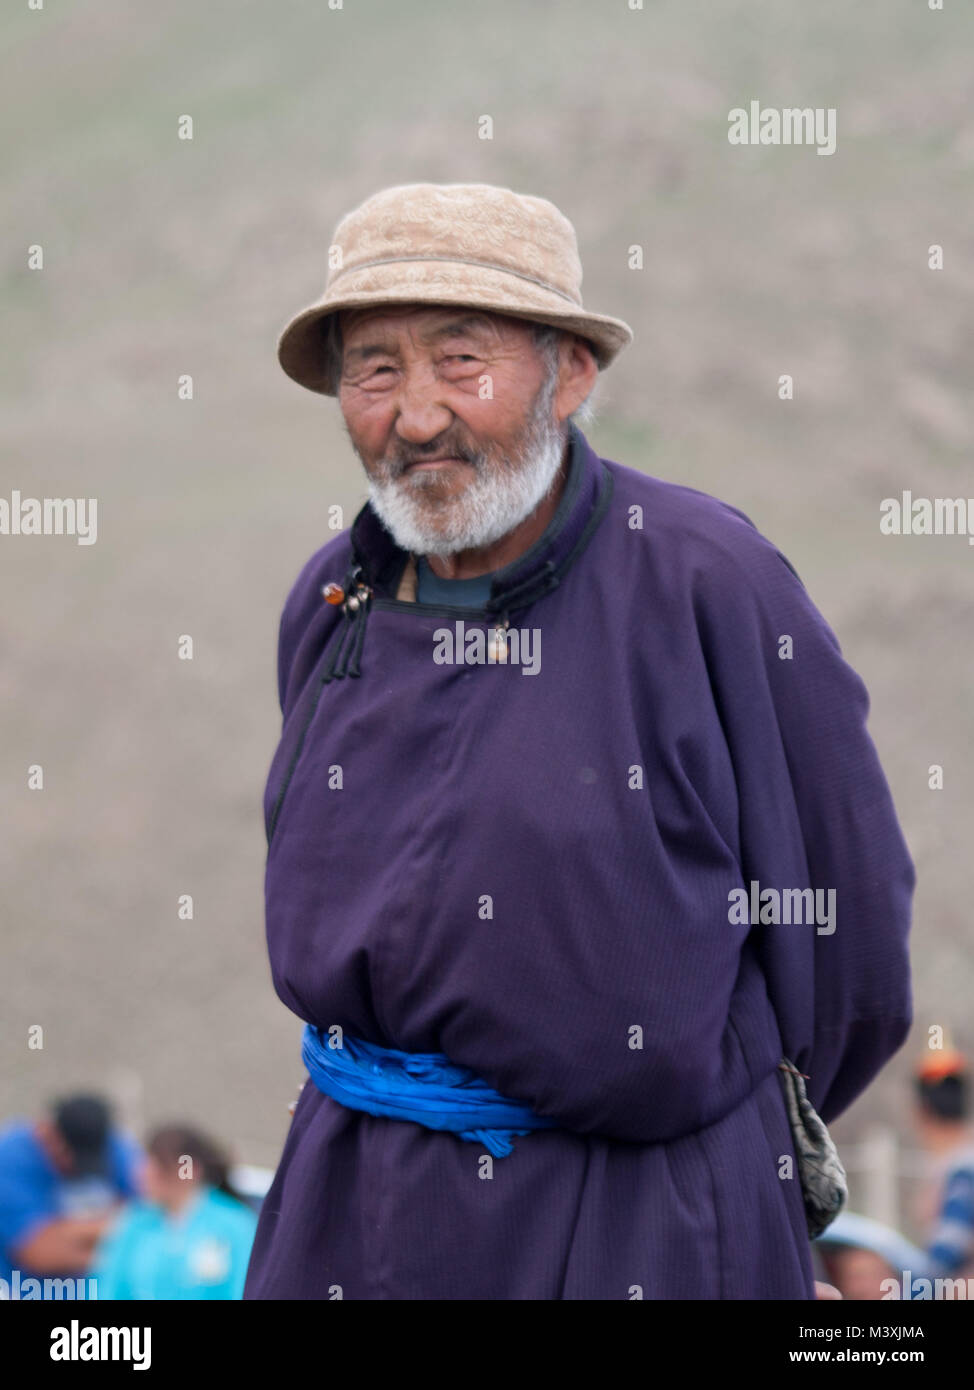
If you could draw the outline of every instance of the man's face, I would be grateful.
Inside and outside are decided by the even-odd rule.
[[[553,482],[563,458],[564,438],[559,415],[558,379],[535,346],[530,323],[473,310],[387,306],[342,313],[343,363],[338,395],[349,437],[369,477],[372,505],[400,545],[418,553],[446,554],[489,545],[510,531],[535,509]]]
[[[55,1167],[62,1175],[67,1176],[74,1174],[76,1167],[74,1156],[70,1147],[60,1133],[55,1124],[43,1118],[37,1122],[35,1129],[37,1136]]]

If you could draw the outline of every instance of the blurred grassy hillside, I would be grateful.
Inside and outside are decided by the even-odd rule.
[[[843,1124],[903,1116],[903,1076],[928,1023],[971,1035],[970,845],[974,823],[971,737],[974,552],[961,537],[881,537],[878,504],[885,495],[972,496],[974,106],[970,82],[974,11],[958,3],[932,13],[921,0],[725,0],[719,5],[666,0],[632,12],[624,1],[370,0],[152,5],[80,0],[69,8],[7,9],[0,21],[8,140],[2,146],[2,494],[98,497],[99,542],[0,536],[4,985],[0,1053],[0,1115],[75,1083],[111,1086],[135,1123],[176,1115],[205,1120],[251,1162],[275,1161],[299,1078],[298,1025],[273,996],[263,940],[261,791],[278,730],[274,664],[280,604],[303,561],[325,540],[328,505],[357,509],[365,492],[335,404],[300,390],[276,367],[276,336],[285,319],[321,292],[334,222],[380,186],[409,181],[489,181],[551,198],[576,223],[588,306],[631,322],[637,340],[606,376],[593,442],[605,456],[714,493],[743,509],[790,557],[872,692],[872,725],[920,873],[915,939],[917,1028],[908,1048]],[[839,148],[828,158],[810,148],[730,147],[726,115],[754,98],[766,106],[836,107]],[[44,793],[26,790],[26,766],[44,764]],[[177,894],[194,894],[194,921],[177,920]],[[27,271],[27,246],[44,246],[44,271]],[[26,1029],[44,1025],[44,1051],[26,1050]],[[944,790],[927,790],[929,764],[944,765]],[[926,268],[930,244],[944,245],[945,270]],[[195,640],[194,662],[175,659],[182,633]],[[778,400],[778,376],[794,376],[795,400]],[[176,398],[180,374],[194,376],[193,402]],[[195,138],[177,139],[178,118],[189,114]],[[477,138],[483,114],[493,116],[494,139]],[[630,246],[643,247],[644,269],[629,269]]]

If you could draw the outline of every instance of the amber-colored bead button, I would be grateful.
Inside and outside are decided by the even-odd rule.
[[[345,593],[343,589],[340,585],[333,582],[329,582],[322,587],[322,594],[326,602],[332,605],[337,605],[342,603],[345,598]]]

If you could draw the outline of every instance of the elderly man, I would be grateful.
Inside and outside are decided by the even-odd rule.
[[[284,330],[278,355],[290,377],[338,400],[370,494],[352,526],[308,561],[284,605],[278,653],[283,732],[266,787],[266,931],[277,994],[306,1023],[302,1055],[309,1073],[258,1228],[245,1299],[812,1299],[808,1171],[798,1163],[810,1133],[846,1108],[905,1039],[912,1015],[906,942],[914,874],[866,722],[867,694],[786,559],[733,507],[596,456],[576,423],[598,375],[632,336],[625,323],[584,310],[574,229],[548,201],[484,185],[414,185],[383,190],[339,223],[325,296]]]

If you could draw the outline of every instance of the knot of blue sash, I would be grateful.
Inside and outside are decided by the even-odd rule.
[[[343,1105],[375,1115],[411,1121],[436,1130],[455,1132],[461,1140],[480,1143],[496,1158],[511,1154],[513,1137],[539,1129],[557,1127],[557,1120],[538,1116],[524,1103],[506,1098],[487,1085],[471,1069],[452,1063],[443,1053],[410,1053],[383,1047],[346,1034],[331,1036],[307,1023],[302,1040],[302,1059],[316,1088]]]

